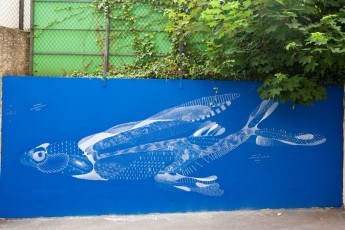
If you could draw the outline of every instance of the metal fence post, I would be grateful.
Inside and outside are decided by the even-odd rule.
[[[184,51],[184,46],[182,38],[183,34],[183,30],[181,30],[179,37],[179,64],[178,62],[179,68],[179,78],[180,82],[179,87],[181,90],[183,87],[183,64],[182,59],[184,55],[183,53]]]
[[[179,42],[179,58],[180,56],[179,65],[179,75],[180,84],[179,86],[181,90],[183,87],[183,65],[182,61],[183,53],[183,42],[181,39]]]
[[[106,3],[106,10],[105,14],[106,20],[105,40],[104,60],[103,75],[103,86],[106,87],[107,85],[107,78],[106,76],[108,72],[109,60],[109,42],[110,24],[109,10],[110,11],[109,5],[107,0]]]
[[[30,43],[29,60],[29,75],[32,76],[33,76],[33,62],[34,56],[33,58],[34,48],[34,0],[31,0],[30,3]]]
[[[19,30],[23,30],[24,28],[24,0],[19,0]]]

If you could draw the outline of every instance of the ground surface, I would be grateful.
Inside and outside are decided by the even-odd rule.
[[[258,230],[275,229],[304,230],[308,229],[313,230],[345,230],[345,209],[320,209],[316,208],[314,209],[287,209],[274,210],[268,209],[256,211],[207,212],[199,213],[158,214],[142,215],[127,215],[123,216],[119,215],[108,216],[86,217],[43,218],[25,219],[0,219],[0,229],[12,230],[42,230],[63,230],[73,229],[84,230],[106,230],[110,229],[123,230],[144,230],[148,229],[152,230],[159,229],[170,230],[175,229],[179,230],[208,229],[212,230],[219,229],[229,229],[242,230],[253,229]]]

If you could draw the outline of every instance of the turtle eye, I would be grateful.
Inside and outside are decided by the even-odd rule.
[[[32,155],[33,160],[37,161],[35,162],[40,162],[44,160],[46,156],[46,152],[44,151],[35,151]]]

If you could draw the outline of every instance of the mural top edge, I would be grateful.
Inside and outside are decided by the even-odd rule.
[[[241,83],[245,83],[260,84],[263,82],[256,81],[234,80],[228,79],[230,80],[210,79],[184,79],[175,78],[177,79],[169,78],[129,78],[131,77],[125,78],[115,78],[93,77],[78,77],[70,76],[72,77],[56,76],[13,76],[5,75],[1,77],[4,79],[18,78],[37,79],[65,79],[96,80],[100,80],[101,82],[106,81],[126,81],[130,80],[137,81],[135,80],[142,81],[151,81],[177,82],[181,81],[186,82],[224,82]]]
[[[76,79],[85,80],[99,80],[100,82],[117,81],[153,81],[176,82],[211,82],[225,82],[233,84],[250,84],[259,85],[263,83],[259,81],[243,80],[236,80],[228,79],[230,80],[222,79],[188,79],[182,78],[184,79],[176,78],[177,79],[169,78],[129,78],[131,77],[125,78],[112,78],[96,77],[92,77],[84,76],[80,77],[68,76],[69,77],[63,76],[24,76],[8,75],[4,75],[0,78],[5,79],[17,78],[36,79],[69,79],[78,80]],[[335,88],[339,89],[342,88],[344,89],[344,96],[345,94],[345,84],[343,87],[339,86],[331,85],[326,85],[327,90],[328,89]]]

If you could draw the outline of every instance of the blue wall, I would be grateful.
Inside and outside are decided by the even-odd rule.
[[[271,101],[260,101],[256,90],[259,84],[254,82],[206,81],[183,81],[183,89],[179,88],[180,81],[166,80],[115,79],[107,81],[107,88],[100,79],[10,77],[3,77],[3,101],[2,154],[0,188],[0,217],[25,217],[143,213],[274,208],[326,207],[340,207],[342,203],[342,152],[343,91],[339,88],[329,88],[327,101],[318,102],[312,107],[298,106],[293,110],[291,104],[280,105]],[[213,88],[218,86],[218,93],[216,97]]]

